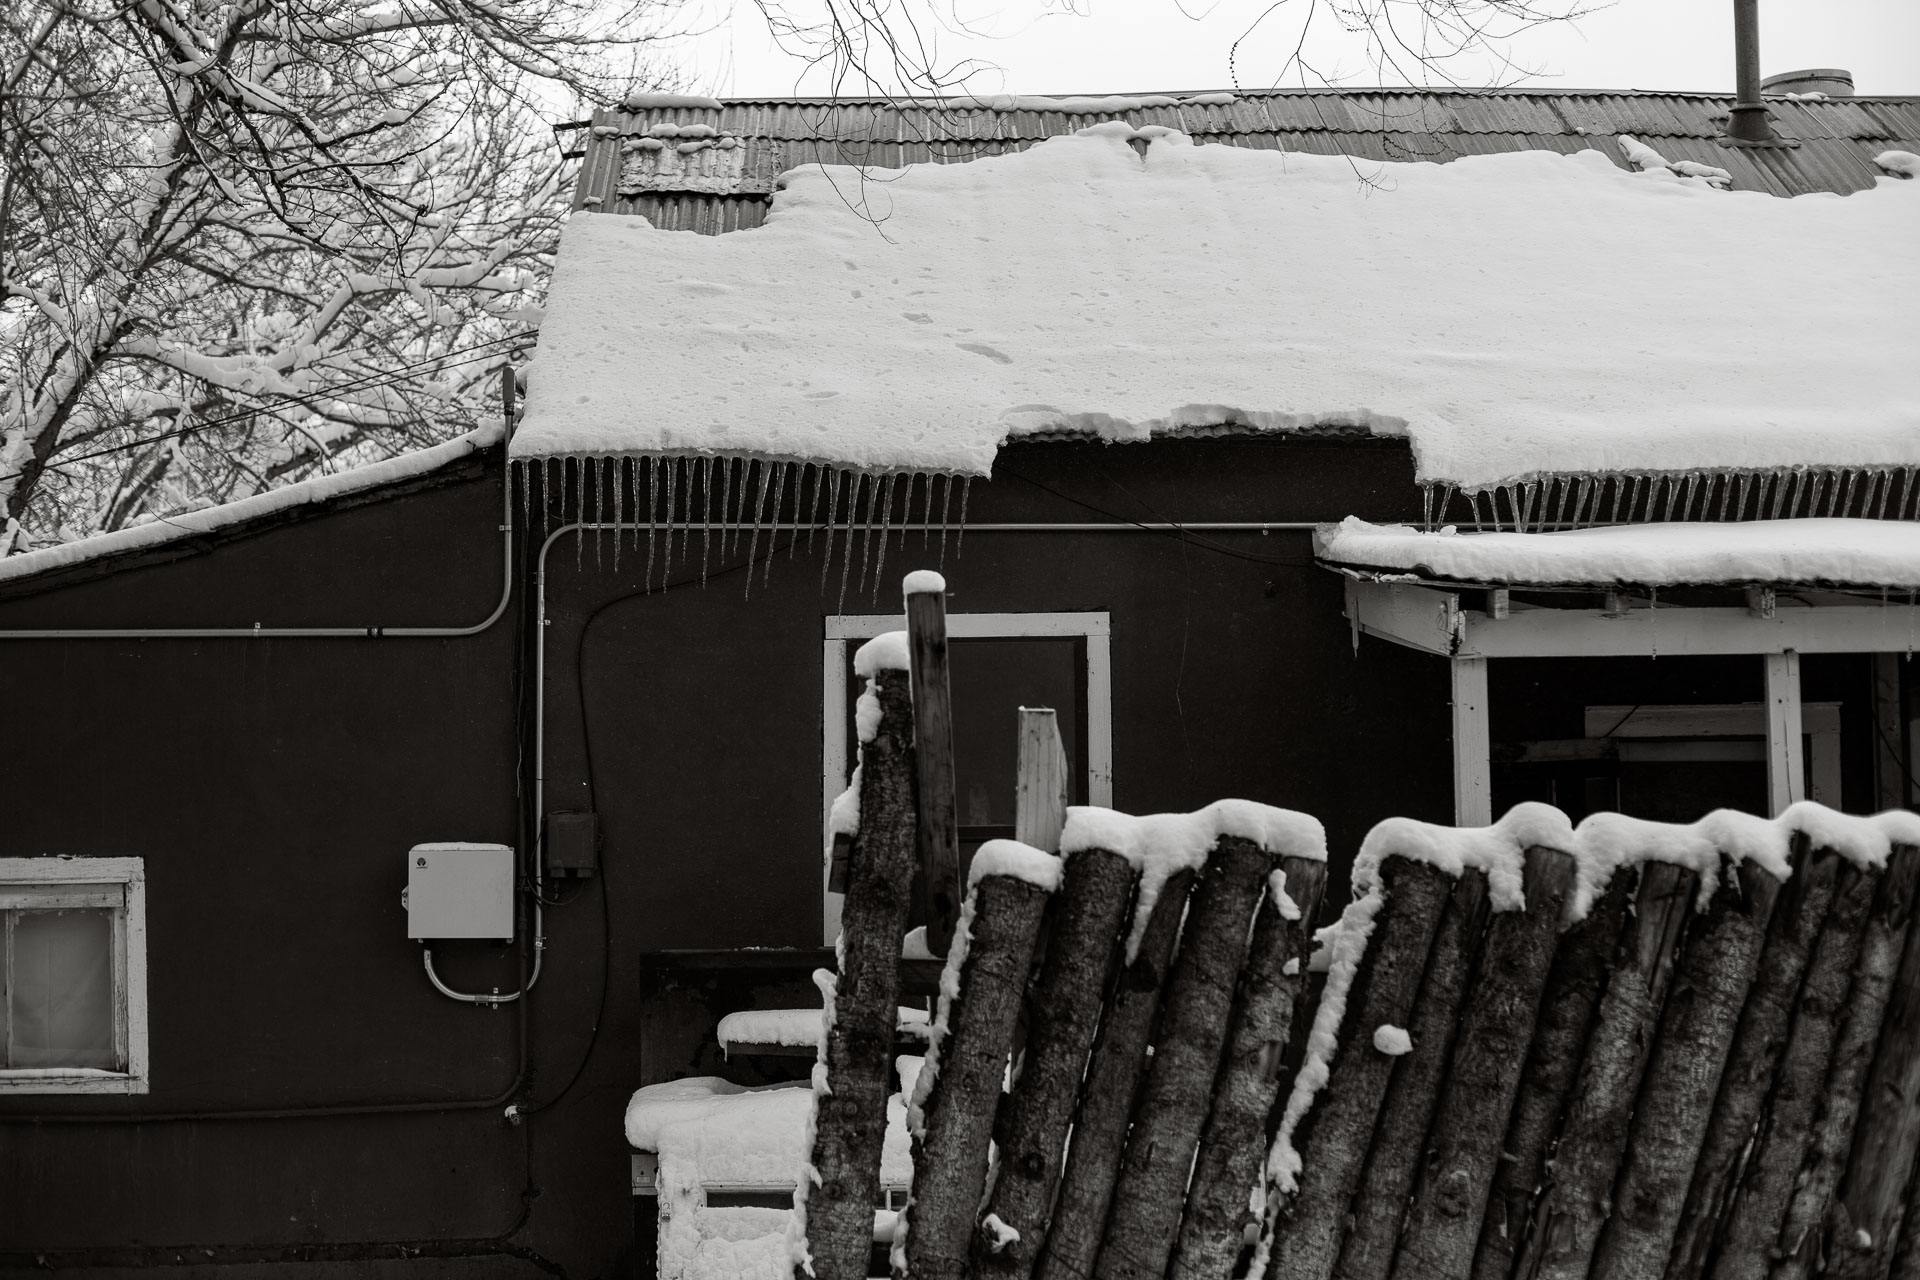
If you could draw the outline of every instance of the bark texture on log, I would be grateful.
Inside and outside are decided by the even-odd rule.
[[[1695,872],[1657,861],[1642,865],[1635,909],[1625,928],[1571,1100],[1537,1215],[1521,1257],[1518,1274],[1526,1280],[1583,1280],[1588,1275],[1595,1245],[1611,1206],[1611,1192],[1627,1140],[1629,1123],[1698,883]]]
[[[949,1005],[948,1026],[925,1104],[925,1136],[914,1143],[914,1184],[907,1216],[906,1267],[915,1280],[955,1280],[965,1274],[968,1251],[984,1193],[988,1155],[1011,1043],[1033,963],[1036,941],[1049,894],[1038,886],[1011,876],[984,876],[972,891],[972,918],[962,915],[970,941],[959,977],[959,994]],[[870,1243],[874,1201],[865,1205]]]
[[[1104,1233],[1115,1182],[1137,1094],[1148,1063],[1146,1054],[1194,877],[1191,871],[1180,871],[1166,883],[1153,909],[1133,960],[1117,973],[1104,1011],[1072,1129],[1072,1138],[1049,1233],[1036,1266],[1037,1280],[1084,1280],[1092,1274]]]
[[[1403,1280],[1464,1280],[1471,1272],[1481,1226],[1526,1056],[1559,939],[1567,902],[1573,891],[1577,864],[1569,853],[1537,846],[1526,852],[1523,885],[1526,910],[1496,914],[1490,926],[1470,999],[1459,1028],[1445,1084],[1426,1144],[1428,1151],[1408,1213],[1393,1274]]]
[[[1732,1192],[1740,1177],[1743,1157],[1760,1124],[1788,1038],[1795,1003],[1801,991],[1811,953],[1832,906],[1842,860],[1830,851],[1810,851],[1805,835],[1795,836],[1791,875],[1781,890],[1753,983],[1734,1038],[1668,1262],[1666,1280],[1696,1280],[1706,1272]]]
[[[1180,1221],[1193,1160],[1220,1064],[1235,987],[1245,958],[1257,906],[1267,890],[1271,857],[1253,841],[1222,835],[1202,868],[1154,1036],[1154,1055],[1138,1100],[1094,1273],[1098,1280],[1163,1280]]]
[[[1591,907],[1586,918],[1567,931],[1555,952],[1501,1151],[1471,1272],[1473,1280],[1510,1280],[1532,1219],[1538,1190],[1546,1180],[1548,1154],[1571,1096],[1637,879],[1620,873]]]
[[[1813,1127],[1820,1111],[1839,1025],[1849,1001],[1853,974],[1880,877],[1847,864],[1839,869],[1833,903],[1810,958],[1779,1069],[1741,1179],[1735,1187],[1709,1273],[1716,1280],[1760,1280],[1767,1275],[1796,1178],[1813,1139]]]
[[[827,1028],[824,1053],[828,1093],[817,1095],[811,1163],[817,1183],[806,1196],[804,1226],[816,1280],[863,1280],[872,1246],[872,1211],[880,1196],[879,1176],[899,1000],[900,950],[917,862],[913,713],[906,672],[882,669],[873,677],[882,714],[874,738],[861,746],[860,827],[851,845],[832,1025]]]
[[[1064,883],[1057,902],[1047,953],[1028,1010],[1028,1034],[1019,1077],[996,1119],[997,1172],[986,1210],[1019,1235],[1003,1244],[981,1232],[974,1233],[969,1276],[1021,1280],[1030,1275],[1043,1240],[1059,1176],[1067,1129],[1079,1094],[1105,991],[1119,951],[1138,872],[1120,853],[1087,848],[1066,857]]]
[[[1428,1132],[1450,1056],[1455,1029],[1488,922],[1488,886],[1486,873],[1469,867],[1455,885],[1432,942],[1419,995],[1406,1027],[1413,1047],[1395,1062],[1353,1203],[1352,1219],[1333,1274],[1341,1280],[1383,1280],[1390,1273],[1415,1176],[1426,1154]]]
[[[1429,864],[1392,856],[1382,863],[1383,898],[1368,945],[1352,984],[1328,1080],[1316,1101],[1311,1129],[1306,1138],[1298,1193],[1277,1217],[1268,1270],[1269,1280],[1324,1280],[1331,1274],[1395,1059],[1374,1047],[1373,1034],[1381,1024],[1405,1026],[1417,995],[1433,939],[1451,893],[1452,878]]]
[[[1909,927],[1900,964],[1885,1012],[1846,1171],[1830,1218],[1827,1275],[1848,1279],[1885,1276],[1891,1267],[1920,1135],[1920,928]]]
[[[1246,1228],[1255,1221],[1249,1204],[1267,1148],[1267,1128],[1278,1091],[1281,1060],[1306,983],[1315,919],[1324,893],[1326,862],[1289,855],[1281,860],[1286,893],[1301,913],[1298,920],[1287,919],[1270,893],[1263,897],[1257,914],[1251,950],[1235,1000],[1228,1045],[1201,1142],[1171,1270],[1172,1280],[1229,1280],[1240,1254]]]
[[[1834,1052],[1811,1145],[1789,1201],[1778,1244],[1778,1259],[1768,1273],[1776,1280],[1799,1280],[1816,1272],[1827,1256],[1826,1222],[1837,1185],[1852,1146],[1864,1088],[1871,1067],[1920,884],[1920,850],[1900,846],[1889,861],[1864,927],[1845,1012],[1835,1039]]]
[[[1591,1273],[1598,1280],[1649,1280],[1664,1271],[1733,1040],[1783,882],[1754,862],[1722,863],[1719,883],[1707,912],[1692,919],[1674,981],[1669,992],[1634,1115],[1624,1162],[1615,1185],[1613,1211],[1602,1230]]]
[[[1891,1280],[1920,1280],[1920,1175],[1911,1180],[1908,1188],[1901,1230],[1889,1273]]]

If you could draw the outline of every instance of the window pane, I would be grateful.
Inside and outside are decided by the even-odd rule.
[[[112,912],[104,910],[22,911],[13,916],[9,1010],[10,1066],[17,1068],[85,1067],[114,1069],[112,954]]]

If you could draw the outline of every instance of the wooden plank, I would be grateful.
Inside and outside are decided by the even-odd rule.
[[[1054,709],[1019,708],[1015,813],[1015,839],[1037,848],[1057,853],[1068,806],[1070,770]]]
[[[1588,737],[1661,738],[1765,737],[1767,725],[1767,704],[1763,702],[1711,704],[1593,705],[1584,708],[1584,732]],[[1839,701],[1802,702],[1802,730],[1809,734],[1839,731],[1841,722]]]
[[[1789,651],[1764,655],[1764,664],[1767,700],[1768,798],[1770,811],[1777,816],[1791,804],[1805,798],[1805,777],[1803,757],[1803,724],[1800,697],[1799,653]]]
[[[1903,735],[1901,672],[1902,655],[1893,653],[1872,654],[1873,675],[1874,771],[1877,809],[1884,810],[1902,807],[1907,803],[1908,781]]]
[[[1483,826],[1492,823],[1491,768],[1491,743],[1488,719],[1488,673],[1485,659],[1457,658],[1451,662],[1455,826]]]
[[[948,638],[955,639],[1018,637],[1100,637],[1110,634],[1110,614],[1104,611],[1048,613],[953,613],[948,615]],[[900,614],[829,614],[824,623],[826,638],[840,640],[865,640],[899,628]]]
[[[906,614],[912,675],[919,870],[915,888],[930,950],[936,955],[945,955],[952,938],[960,906],[959,848],[955,794],[951,693],[944,589],[910,592],[906,596]]]

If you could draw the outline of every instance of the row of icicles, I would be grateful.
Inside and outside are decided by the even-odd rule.
[[[1479,493],[1464,493],[1455,486],[1423,485],[1423,521],[1429,531],[1453,522],[1490,529],[1520,532],[1661,521],[1740,521],[1821,516],[1911,520],[1920,504],[1920,491],[1911,468],[1885,468],[1751,472],[1701,472],[1648,475],[1567,476],[1501,486]]]
[[[756,566],[764,588],[778,552],[792,559],[803,540],[810,555],[817,535],[822,540],[821,589],[828,588],[837,538],[840,546],[839,600],[843,607],[849,586],[878,598],[890,538],[897,538],[901,555],[911,534],[919,532],[923,552],[932,553],[937,530],[939,564],[944,565],[950,531],[957,557],[965,521],[970,478],[912,472],[876,474],[813,464],[762,459],[699,456],[660,458],[616,457],[549,459],[516,464],[523,528],[545,540],[555,531],[580,526],[574,541],[576,567],[583,565],[590,545],[595,564],[619,569],[624,551],[641,565],[646,590],[697,581],[704,586],[710,573],[734,569],[729,562],[745,543],[745,594],[750,597]]]

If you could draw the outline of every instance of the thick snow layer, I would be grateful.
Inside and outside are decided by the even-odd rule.
[[[890,173],[831,166],[794,170],[762,228],[720,236],[657,231],[640,217],[576,213],[564,232],[516,455],[748,453],[880,469],[986,474],[1006,438],[1064,427],[1127,441],[1190,425],[1234,424],[1271,431],[1335,424],[1411,436],[1421,479],[1479,487],[1547,472],[1920,464],[1920,386],[1911,375],[1911,335],[1920,329],[1920,188],[1892,177],[1860,195],[1777,198],[1624,172],[1597,151],[1469,156],[1447,164],[1393,163],[1193,144],[1183,134],[1114,122],[1012,154]],[[1778,299],[1794,299],[1792,340],[1780,340]]]
[[[1802,801],[1789,806],[1776,821],[1787,833],[1805,833],[1812,847],[1829,849],[1863,867],[1877,868],[1884,866],[1894,844],[1920,846],[1920,815],[1907,810],[1893,810],[1867,817],[1845,815],[1811,801]]]
[[[1902,150],[1887,150],[1875,156],[1874,163],[1881,168],[1904,179],[1920,178],[1920,155]]]
[[[625,96],[621,104],[627,111],[636,112],[651,109],[685,109],[722,110],[724,105],[716,99],[701,95],[663,92],[648,92],[634,91]]]
[[[767,1009],[734,1012],[721,1018],[716,1029],[716,1039],[724,1051],[730,1052],[734,1046],[749,1044],[768,1044],[793,1047],[818,1045],[823,1029],[824,1009]],[[925,1035],[929,1022],[929,1015],[925,1010],[902,1006],[897,1013],[896,1030],[901,1033]]]
[[[496,423],[440,444],[363,466],[273,489],[238,501],[162,518],[103,534],[0,559],[0,583],[109,556],[146,549],[213,532],[296,508],[366,491],[432,472],[499,442],[504,428]]]
[[[1018,841],[1009,839],[993,839],[985,842],[976,850],[969,867],[969,886],[976,885],[987,876],[1008,876],[1026,881],[1052,893],[1059,888],[1063,874],[1063,858]]]
[[[854,660],[855,674],[862,678],[871,678],[881,669],[904,671],[911,669],[907,631],[900,630],[880,634],[865,642],[856,652]]]
[[[1073,114],[1120,114],[1141,109],[1174,107],[1181,105],[1229,105],[1237,100],[1232,93],[1209,93],[1182,98],[1163,94],[1141,95],[1109,95],[1054,97],[1035,95],[965,95],[932,100],[930,105],[951,110],[981,109],[1002,112],[1022,111]]]
[[[903,581],[903,595],[945,593],[947,586],[944,577],[937,572],[930,570],[917,570],[908,574]]]
[[[1380,1053],[1390,1056],[1401,1056],[1410,1052],[1413,1046],[1410,1035],[1405,1029],[1392,1024],[1382,1024],[1375,1029],[1372,1038],[1373,1045]]]
[[[1321,526],[1315,533],[1315,554],[1328,563],[1474,582],[1544,585],[1599,584],[1672,585],[1756,582],[1778,584],[1822,582],[1900,587],[1920,587],[1920,525],[1909,521],[1837,518],[1786,519],[1743,522],[1673,522],[1532,533],[1422,532],[1402,525],[1376,525],[1351,517],[1338,524]]]
[[[1429,863],[1455,878],[1471,867],[1483,871],[1488,877],[1490,902],[1495,911],[1524,910],[1523,881],[1525,850],[1537,846],[1558,849],[1579,857],[1576,833],[1566,816],[1554,806],[1527,801],[1512,808],[1497,822],[1485,828],[1456,828],[1396,817],[1381,821],[1365,836],[1352,873],[1355,895],[1374,892],[1381,886],[1380,866],[1388,856]]]

